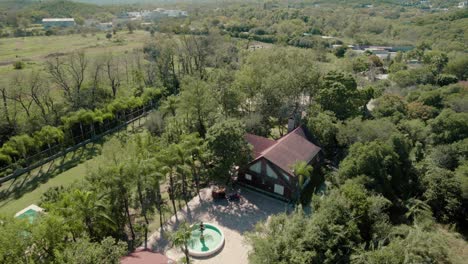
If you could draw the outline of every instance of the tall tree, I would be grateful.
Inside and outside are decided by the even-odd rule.
[[[301,194],[305,185],[305,184],[310,178],[312,176],[313,168],[312,166],[303,161],[299,161],[293,165],[293,170],[294,174],[298,177],[299,190],[297,199],[297,203],[301,203]]]
[[[65,58],[56,57],[55,59],[49,60],[46,64],[48,72],[53,82],[62,89],[66,98],[72,105],[73,109],[79,109],[82,105],[82,95],[81,93],[86,76],[86,72],[88,67],[89,61],[84,52],[75,52]]]
[[[121,74],[120,65],[120,61],[111,53],[109,54],[108,54],[105,60],[105,70],[108,81],[112,91],[112,95],[115,100],[119,88],[121,84],[121,80],[120,78]]]
[[[355,80],[351,75],[335,71],[331,71],[323,77],[321,88],[319,90],[317,100],[324,110],[328,110],[334,112],[337,118],[341,120],[358,115],[364,106],[371,97],[371,95],[357,89],[357,84]]]
[[[207,149],[210,153],[210,158],[214,167],[214,174],[229,182],[231,178],[231,173],[234,166],[242,166],[247,163],[251,155],[250,148],[245,138],[245,129],[240,121],[233,119],[228,119],[217,123],[208,130],[206,139]]]
[[[172,243],[173,246],[177,247],[181,247],[183,252],[185,256],[185,263],[189,264],[190,263],[190,259],[188,250],[188,246],[191,236],[191,232],[192,230],[189,225],[185,222],[179,225],[176,231],[172,234],[171,233],[170,239]]]
[[[213,97],[213,93],[206,82],[192,77],[186,77],[182,83],[178,110],[182,117],[186,118],[188,123],[194,126],[195,132],[196,130],[203,139],[205,137],[207,130],[214,122],[214,114],[217,112],[218,106]]]

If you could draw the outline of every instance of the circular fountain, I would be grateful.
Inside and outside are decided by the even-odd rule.
[[[190,255],[196,257],[205,257],[210,256],[216,253],[221,249],[224,244],[224,235],[222,231],[215,225],[207,223],[200,223],[192,226],[191,237],[188,244],[188,250]]]

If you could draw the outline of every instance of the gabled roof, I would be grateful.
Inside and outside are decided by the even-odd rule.
[[[292,166],[299,161],[304,161],[308,163],[318,154],[321,148],[315,145],[308,139],[304,128],[300,126],[286,135],[276,141],[269,139],[249,134],[246,135],[246,138],[249,143],[253,145],[255,161],[263,157],[273,163],[285,171],[293,175]]]
[[[262,155],[262,152],[277,143],[275,142],[277,141],[270,139],[266,138],[252,134],[247,134],[246,133],[245,138],[253,147],[254,160],[255,159]]]
[[[74,18],[46,18],[42,19],[42,22],[73,22],[75,21]]]

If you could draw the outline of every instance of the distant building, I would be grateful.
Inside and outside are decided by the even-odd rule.
[[[106,23],[100,23],[96,24],[96,28],[100,29],[98,30],[107,31],[112,30],[113,26],[113,23],[112,22],[108,22]]]
[[[257,44],[252,44],[254,45],[249,45],[248,49],[251,50],[263,49],[264,47],[263,45]]]
[[[179,10],[167,10],[162,8],[158,8],[152,11],[146,10],[141,11],[125,12],[119,15],[119,19],[122,20],[150,20],[168,17],[184,17],[188,16],[188,15],[187,11]]]
[[[468,7],[468,1],[462,1],[464,2],[460,2],[457,7],[461,9]]]
[[[154,18],[169,17],[184,17],[188,16],[188,15],[187,11],[177,10],[168,10],[161,8],[157,8],[151,12],[150,17],[154,19]]]
[[[165,12],[168,16],[169,17],[184,17],[188,16],[187,11],[177,10],[165,10]]]
[[[72,27],[76,25],[74,18],[46,18],[42,19],[43,28],[48,29],[54,27],[62,27],[60,28]]]

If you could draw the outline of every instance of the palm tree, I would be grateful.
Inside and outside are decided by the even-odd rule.
[[[177,160],[176,170],[177,174],[181,177],[182,185],[182,192],[183,198],[185,202],[188,197],[188,192],[187,175],[190,174],[190,169],[188,168],[188,164],[190,161],[187,151],[182,145],[177,145],[176,144],[175,149]]]
[[[300,203],[301,195],[306,180],[310,178],[312,174],[313,168],[312,166],[303,161],[299,161],[293,165],[293,169],[294,173],[298,178],[298,184],[299,190],[298,195],[297,202]]]
[[[114,222],[111,217],[106,214],[107,208],[104,202],[104,196],[98,197],[95,192],[88,191],[84,191],[77,189],[72,193],[73,204],[70,209],[76,211],[81,216],[91,238],[96,238],[96,234],[95,225],[100,224],[113,228]]]
[[[156,172],[152,174],[153,178],[152,180],[153,190],[155,191],[154,196],[156,209],[158,210],[160,223],[160,227],[162,230],[163,224],[163,214],[164,214],[163,210],[164,205],[164,201],[161,194],[161,181],[165,179],[165,174],[160,171],[156,171]]]
[[[407,207],[407,211],[405,214],[406,218],[413,221],[414,222],[419,222],[426,219],[431,219],[432,217],[432,211],[430,206],[425,202],[415,198],[410,198],[405,204],[406,209]]]
[[[189,254],[188,249],[188,242],[190,241],[191,235],[191,231],[192,231],[189,225],[185,222],[180,224],[178,230],[172,234],[171,233],[170,239],[172,243],[172,245],[178,247],[182,247],[183,253],[184,251],[185,259],[186,263],[189,264],[190,262]]]
[[[143,216],[145,223],[144,230],[145,234],[144,241],[144,248],[147,249],[148,230],[149,222],[148,216],[148,212],[152,212],[154,205],[152,197],[152,191],[150,191],[148,187],[149,185],[149,181],[152,179],[151,174],[151,165],[147,162],[151,160],[139,160],[138,165],[136,170],[137,176],[136,174],[137,196],[138,200],[141,211],[141,215]]]
[[[160,158],[163,165],[160,169],[161,173],[164,175],[169,177],[169,185],[168,189],[169,197],[171,201],[175,216],[176,216],[176,221],[178,221],[176,205],[175,204],[176,193],[175,170],[177,165],[177,161],[174,157],[173,153],[170,148],[169,148],[164,151],[160,153]]]
[[[179,99],[175,96],[173,95],[168,97],[164,100],[160,108],[162,113],[163,113],[163,118],[164,118],[169,114],[171,114],[171,116],[175,116],[178,103]]]
[[[200,175],[204,164],[203,159],[205,158],[206,154],[203,148],[203,140],[196,134],[186,135],[182,136],[182,140],[181,145],[186,150],[189,155],[188,159],[186,161],[187,165],[190,169],[190,173],[195,184],[197,195],[200,195]]]

